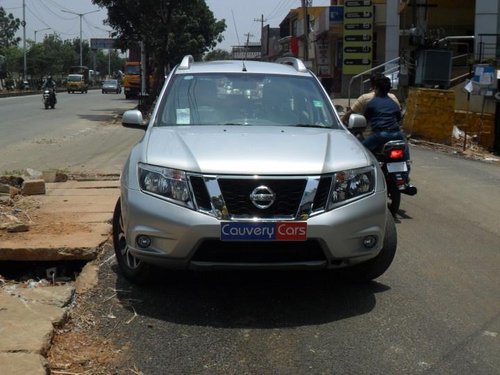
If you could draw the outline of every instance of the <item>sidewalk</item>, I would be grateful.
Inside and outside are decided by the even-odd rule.
[[[88,260],[95,259],[102,244],[108,240],[111,228],[112,213],[119,194],[119,181],[93,181],[87,182],[70,181],[59,183],[46,183],[46,195],[31,196],[38,205],[32,212],[30,230],[26,232],[2,234],[0,245],[0,261],[25,260],[35,261],[58,260]],[[12,375],[45,375],[49,373],[47,362],[45,357],[50,347],[55,327],[63,324],[66,318],[80,280],[89,277],[85,267],[77,281],[55,286],[34,282],[27,288],[22,284],[0,283],[0,373]]]

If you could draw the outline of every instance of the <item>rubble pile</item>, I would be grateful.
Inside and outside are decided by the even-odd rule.
[[[39,204],[35,196],[46,194],[45,182],[60,182],[67,181],[68,176],[62,173],[55,171],[49,171],[39,172],[27,169],[28,177],[14,176],[0,176],[0,236],[2,231],[6,231],[10,233],[23,232],[29,231],[30,227],[34,222],[30,213],[39,208]]]

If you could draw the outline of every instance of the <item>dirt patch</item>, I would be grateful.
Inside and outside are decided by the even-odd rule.
[[[116,290],[109,289],[105,290],[95,288],[77,295],[74,305],[71,309],[67,323],[56,331],[47,357],[52,374],[121,375],[129,374],[144,375],[134,366],[127,363],[129,345],[117,346],[113,340],[113,337],[123,324],[129,323],[114,315],[118,301]],[[102,266],[110,262],[113,256],[112,242],[108,240],[99,256],[93,263],[100,266],[102,275]],[[104,267],[108,272],[112,272],[108,267]],[[135,315],[128,319],[133,320]]]
[[[91,232],[91,228],[88,224],[82,223],[78,223],[78,215],[73,213],[68,213],[60,214],[52,212],[45,212],[41,211],[41,202],[34,196],[24,196],[18,195],[12,198],[0,200],[0,241],[15,240],[24,240],[37,234],[52,235],[60,235],[65,233],[86,232]],[[26,226],[26,230],[12,231],[15,227],[22,224]]]
[[[90,294],[78,295],[75,304],[71,311],[69,320],[63,328],[56,330],[47,358],[51,369],[51,374],[73,374],[104,375],[117,374],[115,364],[120,358],[125,348],[118,348],[107,338],[96,335],[96,320],[93,314],[93,303]]]

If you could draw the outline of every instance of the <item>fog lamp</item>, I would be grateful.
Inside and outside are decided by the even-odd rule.
[[[151,238],[148,236],[144,235],[140,235],[136,238],[136,242],[139,247],[144,248],[148,248],[151,244]]]
[[[377,239],[376,237],[372,235],[367,235],[369,236],[364,237],[363,241],[363,245],[367,248],[372,248],[376,245],[377,241]]]

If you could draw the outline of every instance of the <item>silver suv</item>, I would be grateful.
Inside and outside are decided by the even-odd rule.
[[[382,275],[391,264],[396,250],[396,233],[394,221],[388,212],[384,177],[375,159],[342,124],[327,94],[316,77],[296,58],[284,58],[275,63],[248,61],[195,62],[188,56],[168,75],[148,124],[144,124],[141,112],[136,110],[124,112],[122,126],[145,129],[144,137],[132,149],[121,176],[121,196],[116,206],[113,221],[113,235],[116,257],[122,272],[131,282],[140,283],[147,279],[151,265],[175,269],[337,269],[346,276],[357,281],[367,281]],[[351,126],[364,125],[364,117],[352,115]]]

